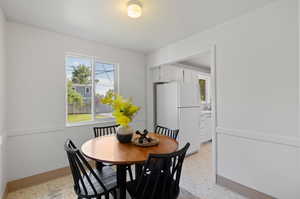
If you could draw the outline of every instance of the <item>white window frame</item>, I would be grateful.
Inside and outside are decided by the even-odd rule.
[[[104,61],[100,58],[95,56],[91,56],[74,53],[69,53],[65,55],[65,63],[64,67],[65,71],[65,123],[67,127],[80,126],[96,124],[101,123],[113,123],[115,122],[115,118],[113,116],[108,118],[99,119],[95,118],[95,89],[95,64],[97,61],[103,63],[111,64],[114,65],[114,91],[115,93],[119,93],[119,64],[108,61]],[[68,98],[67,87],[68,81],[67,82],[66,66],[68,57],[72,57],[86,59],[90,59],[91,61],[92,75],[91,74],[92,82],[92,87],[90,91],[92,95],[91,96],[91,110],[92,120],[73,123],[69,123],[68,120]]]

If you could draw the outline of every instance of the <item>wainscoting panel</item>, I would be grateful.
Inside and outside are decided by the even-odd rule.
[[[21,131],[9,131],[9,134],[13,132],[16,134],[9,135],[7,140],[8,152],[9,153],[8,162],[9,171],[8,172],[8,181],[12,181],[46,172],[65,167],[68,165],[67,158],[64,148],[64,143],[67,138],[72,139],[79,148],[86,141],[94,137],[93,130],[93,126],[99,126],[102,124],[94,124],[94,125],[71,127],[66,127],[62,129],[58,129],[54,128],[50,130],[46,128],[40,132],[36,131],[32,132],[25,130]],[[145,129],[145,121],[136,121],[131,125],[136,129]]]
[[[217,128],[217,171],[218,175],[245,186],[258,191],[277,198],[298,199],[300,195],[300,188],[299,190],[300,180],[299,170],[300,166],[300,155],[299,138],[288,138],[280,136],[277,137],[273,135],[269,136],[263,133],[235,130],[233,131],[223,128]]]

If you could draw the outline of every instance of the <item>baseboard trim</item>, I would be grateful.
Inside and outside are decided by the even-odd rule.
[[[6,184],[4,192],[2,196],[2,199],[7,199],[8,193],[8,188]]]
[[[14,191],[36,185],[52,180],[72,174],[71,173],[70,167],[63,167],[65,168],[61,168],[54,170],[53,170],[39,174],[23,178],[8,182],[6,188],[6,192],[7,194]],[[90,165],[94,168],[95,168],[95,161],[88,161]]]
[[[263,199],[275,199],[275,198],[266,194],[253,189],[240,184],[226,178],[221,176],[217,176],[217,184],[218,184],[229,189],[242,195],[248,198]]]
[[[43,183],[57,178],[65,176],[70,174],[71,172],[69,167],[64,167],[66,168],[62,168],[54,170],[39,174],[31,176],[16,180],[8,182],[7,185],[7,191],[8,193],[11,192],[21,189],[29,187],[35,185]]]

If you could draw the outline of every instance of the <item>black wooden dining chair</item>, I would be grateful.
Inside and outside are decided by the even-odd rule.
[[[94,132],[94,136],[95,138],[98,137],[107,136],[111,135],[116,134],[116,128],[120,125],[112,125],[112,126],[96,127],[93,128]],[[112,166],[111,164],[107,164],[100,162],[96,162],[96,168],[99,170],[103,170],[101,169],[105,166]]]
[[[169,154],[150,154],[148,159],[144,166],[142,173],[135,181],[127,183],[127,187],[129,192],[133,199],[175,199],[179,196],[180,190],[179,185],[182,167],[186,153],[190,145],[191,144],[187,143],[184,148],[176,152]]]
[[[120,126],[118,125],[112,125],[112,126],[94,127],[94,134],[95,138],[98,137],[113,135],[117,133],[117,132],[116,128]],[[112,164],[107,164],[100,162],[96,162],[96,168],[100,171],[101,171],[103,167],[108,166],[112,166]],[[128,171],[131,182],[133,180],[133,176],[131,167],[129,164],[126,168],[127,172]]]
[[[156,125],[155,128],[154,133],[162,135],[168,136],[176,140],[177,140],[178,135],[179,131],[179,129],[173,130],[166,127],[160,126],[161,125]],[[140,175],[141,169],[142,171],[143,164],[136,164],[136,175]]]
[[[112,135],[117,133],[117,132],[116,128],[120,126],[118,125],[112,125],[112,126],[96,127],[94,127],[94,136],[97,137]]]
[[[177,140],[178,135],[179,131],[179,129],[173,130],[174,129],[169,129],[169,128],[157,125],[155,127],[155,133],[168,136],[173,138],[173,139]]]
[[[117,196],[116,188],[117,188],[116,176],[116,172],[115,172],[110,168],[105,168],[100,172],[96,169],[94,170],[87,161],[72,141],[68,139],[65,143],[64,147],[68,157],[70,167],[74,182],[74,189],[79,199],[84,198],[88,199],[93,198],[101,199],[103,196],[105,199],[109,199],[110,193],[116,198]]]

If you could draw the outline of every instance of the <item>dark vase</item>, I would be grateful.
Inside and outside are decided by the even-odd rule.
[[[117,138],[119,142],[124,143],[130,143],[132,139],[133,135],[133,130],[132,128],[128,126],[128,127],[119,126],[117,129]]]

